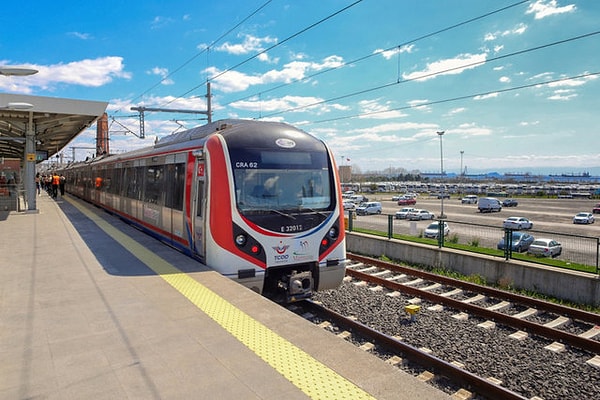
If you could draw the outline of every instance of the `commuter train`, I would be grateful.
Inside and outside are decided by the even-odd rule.
[[[154,146],[126,153],[100,156],[88,161],[72,163],[60,171],[66,178],[65,188],[67,192],[101,207],[219,272],[270,298],[289,302],[309,298],[314,291],[337,288],[345,275],[346,261],[344,218],[339,178],[333,155],[324,142],[301,130],[283,123],[231,119],[219,121],[170,135],[156,142]]]

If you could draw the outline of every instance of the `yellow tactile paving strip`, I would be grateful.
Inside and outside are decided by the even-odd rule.
[[[141,245],[113,227],[100,217],[74,201],[64,198],[94,222],[106,233],[125,247],[133,255],[143,262],[157,274],[232,335],[312,399],[373,399],[373,397],[293,344],[251,317],[209,289],[161,258],[147,250]]]

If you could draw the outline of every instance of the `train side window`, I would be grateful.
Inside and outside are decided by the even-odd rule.
[[[131,179],[128,184],[127,193],[127,197],[131,198],[135,200],[140,200],[140,195],[144,174],[144,167],[136,167],[132,169],[132,175]]]
[[[183,211],[183,201],[185,185],[185,165],[182,163],[178,164],[170,164],[166,166],[166,176],[165,183],[170,186],[166,192],[165,202],[165,206],[179,211]]]
[[[158,166],[151,166],[147,167],[146,171],[144,197],[144,201],[149,203],[158,204],[162,204],[162,192],[163,194],[165,189],[164,168],[163,164]]]

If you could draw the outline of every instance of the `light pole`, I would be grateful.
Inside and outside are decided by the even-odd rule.
[[[38,70],[20,67],[0,66],[0,75],[9,76],[26,76],[35,74],[39,71]]]
[[[443,173],[444,169],[443,168],[443,153],[442,136],[444,135],[445,131],[439,131],[435,132],[437,133],[440,139],[440,170],[441,176],[440,174],[441,187],[440,191],[441,203],[441,208],[440,219],[444,219],[445,218],[444,211],[444,192]]]

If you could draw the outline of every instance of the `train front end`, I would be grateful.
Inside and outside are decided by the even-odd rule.
[[[234,125],[210,139],[207,144],[211,156],[210,210],[212,216],[231,216],[226,224],[224,218],[211,218],[211,231],[217,250],[207,254],[208,265],[218,263],[227,269],[226,274],[270,298],[288,302],[306,299],[315,291],[335,288],[340,285],[345,274],[346,257],[343,213],[338,175],[331,152],[323,142],[304,132],[285,124],[248,122],[239,126]],[[215,155],[221,151],[224,156],[221,161]]]

